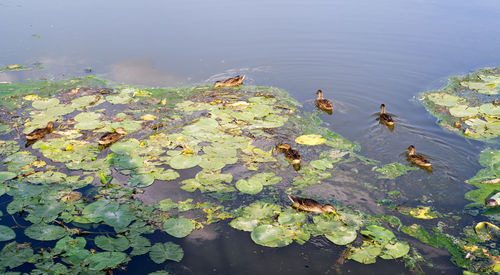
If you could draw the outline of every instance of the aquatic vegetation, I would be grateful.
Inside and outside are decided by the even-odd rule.
[[[500,68],[485,68],[464,76],[452,77],[449,80],[448,85],[439,90],[426,92],[421,95],[421,99],[425,108],[434,116],[439,120],[439,124],[444,128],[460,134],[468,138],[480,140],[487,140],[497,138],[500,134],[500,106],[497,98],[500,88]]]
[[[480,153],[479,162],[484,168],[478,171],[475,176],[466,182],[478,188],[465,194],[465,198],[474,201],[474,204],[469,205],[469,207],[478,206],[482,207],[488,198],[498,192],[500,192],[500,182],[493,182],[500,177],[500,150],[494,150],[490,148],[486,148]],[[493,211],[484,213],[488,215],[498,216],[499,214]]]
[[[303,244],[315,237],[324,236],[332,245],[347,246],[350,252],[347,258],[366,264],[375,262],[377,258],[387,259],[408,258],[412,249],[390,226],[403,227],[397,216],[382,220],[344,206],[332,200],[338,214],[313,214],[294,209],[280,202],[280,197],[291,192],[296,193],[312,186],[330,186],[330,181],[341,173],[356,178],[362,166],[375,179],[393,179],[417,168],[395,163],[379,166],[377,162],[357,154],[361,147],[325,127],[318,113],[300,113],[300,105],[285,92],[276,88],[262,87],[213,88],[209,86],[157,89],[140,89],[128,86],[108,87],[105,81],[91,77],[53,83],[48,81],[0,84],[3,98],[2,107],[10,112],[10,118],[0,126],[0,194],[6,205],[5,210],[24,230],[0,224],[0,241],[7,242],[0,252],[0,272],[10,271],[26,263],[33,264],[35,272],[97,273],[125,267],[136,255],[147,255],[156,264],[182,261],[184,253],[179,240],[209,224],[227,220],[231,227],[248,232],[254,243],[268,247],[282,247],[294,243]],[[300,150],[303,161],[301,169],[295,172],[283,155],[274,153],[275,145],[286,143]],[[46,125],[48,121],[55,121],[54,131],[30,146],[25,146],[22,134]],[[159,186],[176,190],[147,205],[141,200],[144,192]],[[108,146],[99,147],[99,139],[105,132],[111,132],[121,127],[128,133]],[[418,207],[408,212],[416,218],[426,218],[436,213]],[[150,236],[154,231],[169,240],[159,242]],[[486,106],[476,112],[495,113]],[[488,158],[487,170],[497,171]],[[447,99],[449,105],[459,99]],[[319,198],[322,204],[327,203],[326,198]],[[346,170],[341,165],[353,165]],[[466,112],[457,108],[456,114]]]

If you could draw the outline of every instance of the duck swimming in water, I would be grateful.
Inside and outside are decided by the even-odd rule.
[[[301,157],[298,151],[291,148],[291,145],[286,143],[284,144],[278,145],[278,150],[280,150],[289,161],[293,164],[300,164],[301,162]]]
[[[432,165],[431,163],[427,158],[420,154],[415,153],[415,147],[412,145],[411,145],[405,150],[408,151],[409,151],[408,156],[409,160],[415,164],[424,167],[429,167]]]
[[[388,126],[392,126],[394,125],[394,121],[391,115],[387,114],[385,111],[385,104],[381,104],[380,106],[381,110],[379,117],[381,122],[386,125]]]
[[[121,138],[122,136],[127,134],[127,132],[122,128],[117,128],[113,131],[115,132],[109,132],[104,134],[98,141],[99,144],[105,146],[107,146],[115,142]]]
[[[224,87],[237,86],[242,85],[242,83],[246,75],[240,76],[239,75],[231,78],[229,78],[223,81],[216,81],[214,85],[214,88],[220,87]]]
[[[45,136],[53,131],[54,124],[51,120],[50,122],[48,122],[46,127],[44,128],[40,128],[36,129],[30,133],[26,135],[26,139],[29,141],[36,141],[45,137]]]
[[[323,98],[323,95],[322,90],[319,90],[315,93],[319,96],[318,97],[316,100],[316,106],[320,109],[328,113],[328,114],[332,114],[333,108],[332,102],[330,100],[326,99]]]
[[[301,210],[309,212],[318,213],[332,213],[337,214],[336,210],[335,209],[332,205],[328,204],[323,205],[323,206],[318,202],[312,199],[306,198],[302,198],[294,196],[290,194],[288,194],[288,198],[292,201],[294,207]]]

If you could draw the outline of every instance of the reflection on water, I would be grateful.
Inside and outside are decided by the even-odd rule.
[[[46,69],[0,74],[0,81],[17,81],[30,78],[60,78],[89,75],[84,71],[89,68],[97,75],[121,83],[155,86],[183,85],[200,82],[211,82],[239,74],[246,74],[246,84],[277,86],[288,91],[303,104],[306,111],[314,110],[315,91],[320,88],[334,104],[334,115],[320,115],[331,129],[362,146],[362,155],[379,160],[384,164],[396,161],[407,164],[405,149],[412,143],[433,162],[434,172],[412,171],[408,177],[387,182],[376,192],[354,188],[355,180],[338,177],[333,185],[326,185],[320,190],[311,189],[309,193],[330,196],[343,203],[360,206],[375,213],[386,211],[374,203],[375,199],[381,199],[386,191],[401,190],[403,199],[412,204],[424,197],[441,212],[460,211],[466,203],[462,195],[471,188],[463,182],[478,170],[477,157],[484,144],[476,141],[470,141],[441,129],[415,99],[419,92],[442,85],[449,75],[473,71],[477,68],[499,64],[500,38],[492,28],[498,25],[500,2],[491,0],[479,1],[424,0],[344,1],[185,1],[176,3],[158,0],[144,2],[91,0],[82,2],[63,1],[45,2],[26,0],[22,1],[7,1],[1,4],[0,15],[5,24],[1,24],[0,65],[41,63]],[[234,231],[223,225],[217,225],[225,233],[212,241],[182,244],[186,252],[183,273],[241,273],[241,268],[253,272],[282,273],[328,273],[385,270],[389,272],[402,272],[404,265],[382,260],[371,266],[362,266],[351,262],[342,268],[334,264],[341,248],[329,245],[319,249],[312,243],[277,249],[264,248],[254,244],[247,233]],[[381,102],[387,105],[396,122],[393,132],[376,120]],[[435,250],[427,255],[443,261],[443,272],[455,271],[442,251]],[[134,262],[145,259],[134,259],[128,271],[134,271]],[[163,193],[151,192],[151,196]]]

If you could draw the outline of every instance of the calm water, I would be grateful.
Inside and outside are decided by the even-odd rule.
[[[237,74],[247,74],[247,84],[275,86],[286,90],[302,103],[307,111],[314,110],[314,92],[319,88],[334,102],[336,110],[332,116],[322,116],[331,129],[362,145],[362,154],[386,163],[397,161],[405,163],[404,150],[411,144],[432,159],[435,168],[432,174],[422,171],[415,180],[388,182],[387,191],[400,189],[409,202],[426,195],[440,212],[460,211],[467,202],[462,196],[470,188],[463,182],[478,171],[477,157],[486,144],[465,139],[441,129],[415,99],[420,92],[444,85],[448,76],[470,72],[482,67],[500,65],[500,2],[493,0],[464,1],[460,0],[304,1],[224,1],[167,1],[161,0],[139,1],[35,1],[3,0],[0,4],[0,64],[40,64],[44,70],[0,74],[0,81],[19,81],[42,78],[57,79],[93,74],[120,83],[154,86],[186,85],[207,82]],[[182,241],[186,254],[182,264],[173,268],[180,273],[311,273],[362,272],[369,273],[408,273],[403,263],[379,260],[376,265],[364,266],[351,261],[339,268],[334,263],[343,249],[320,239],[302,246],[294,245],[279,249],[270,249],[253,244],[247,232],[240,232],[220,224],[210,230]],[[427,249],[426,253],[440,269],[425,270],[430,272],[461,273],[447,261],[448,257],[444,251]],[[380,103],[385,103],[388,111],[396,116],[397,125],[392,133],[375,120]],[[135,259],[129,266],[129,272],[144,272],[143,260],[150,263],[148,257]],[[354,204],[349,196],[335,197],[344,204]],[[382,199],[376,194],[366,200]],[[153,265],[149,271],[156,270],[159,266]]]

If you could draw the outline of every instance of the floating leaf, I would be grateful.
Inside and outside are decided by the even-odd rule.
[[[480,106],[479,107],[479,111],[487,115],[494,116],[500,116],[500,106],[492,104],[493,103],[488,103]]]
[[[17,175],[16,173],[5,171],[0,171],[0,183],[2,183],[8,180],[15,178]]]
[[[395,238],[395,235],[389,230],[383,227],[376,225],[370,225],[366,227],[368,229],[366,230],[361,231],[362,235],[368,236],[376,240],[376,241],[385,243]]]
[[[388,164],[384,165],[381,167],[373,167],[372,170],[374,170],[382,174],[379,178],[392,179],[405,174],[409,171],[412,170],[418,170],[418,168],[416,167],[409,167],[397,162],[395,162]]]
[[[15,238],[16,236],[15,232],[9,227],[8,227],[4,225],[0,225],[0,242],[11,240]]]
[[[317,229],[324,234],[327,239],[338,245],[344,245],[348,244],[352,242],[356,239],[358,227],[356,226],[349,226],[340,221],[335,220],[331,217],[324,215],[316,216],[313,219]]]
[[[315,160],[310,162],[310,165],[315,168],[320,170],[331,169],[333,168],[333,165],[329,160],[325,159],[321,159],[319,160]]]
[[[47,109],[51,107],[53,107],[59,104],[59,99],[55,98],[51,98],[49,99],[44,99],[33,101],[32,106],[37,109]]]
[[[146,114],[146,115],[141,116],[141,119],[149,121],[154,120],[158,117],[155,116],[150,114]]]
[[[308,135],[304,135],[300,136],[295,139],[295,142],[299,144],[312,145],[317,145],[322,144],[326,142],[326,139],[322,137],[319,135],[314,134],[310,134]]]
[[[127,261],[127,254],[120,252],[100,252],[102,253],[91,254],[85,259],[85,263],[89,265],[88,266],[89,270],[95,271],[99,271],[103,270],[107,268],[111,268],[112,269],[124,262]]]
[[[408,254],[410,247],[408,243],[404,242],[397,242],[393,244],[389,243],[388,243],[384,246],[384,250],[382,254],[382,255],[379,256],[383,259],[394,259],[402,257]]]
[[[169,164],[172,168],[177,169],[185,169],[194,167],[198,165],[201,161],[201,157],[197,155],[184,155],[180,154],[182,155],[175,156],[170,160]]]
[[[443,106],[454,106],[461,100],[460,98],[456,96],[443,93],[430,93],[432,94],[427,94],[427,98],[432,101],[436,104]]]
[[[263,187],[262,183],[255,181],[249,181],[242,179],[241,179],[237,181],[235,185],[236,187],[240,192],[248,194],[253,195],[257,194],[262,191]]]
[[[194,225],[192,221],[188,219],[181,217],[179,218],[171,218],[164,222],[163,225],[164,230],[169,234],[177,238],[183,238],[190,234],[194,228]]]
[[[35,224],[25,229],[25,235],[32,239],[38,240],[41,241],[50,241],[59,239],[65,236],[67,232],[64,228],[60,226],[50,225]]]
[[[96,246],[104,250],[111,251],[123,251],[129,248],[130,246],[128,239],[124,237],[113,238],[104,236],[100,235],[102,236],[97,236],[94,240]]]
[[[348,258],[364,264],[369,264],[377,262],[376,261],[376,257],[383,251],[380,247],[372,245],[368,245],[370,246],[366,246],[358,248],[353,248]]]
[[[101,125],[101,121],[100,120],[101,114],[92,112],[83,112],[81,113],[80,113],[74,117],[74,120],[78,122],[75,126],[76,129],[85,130],[92,130],[100,126]]]
[[[181,261],[184,255],[184,252],[180,245],[170,242],[165,243],[157,243],[151,247],[151,250],[149,254],[150,257],[155,263],[160,264],[168,260],[179,262]]]
[[[456,117],[467,117],[474,116],[478,113],[479,109],[478,107],[472,107],[465,105],[457,105],[455,106],[450,108],[449,110],[451,115],[455,116]]]
[[[286,231],[279,227],[271,225],[261,225],[254,228],[251,234],[251,237],[254,242],[260,245],[270,247],[281,247],[289,245],[293,241],[290,235],[288,235]]]
[[[33,249],[27,244],[19,244],[15,242],[10,243],[5,245],[0,252],[0,267],[8,267],[12,269],[17,267],[29,261],[33,256]]]

